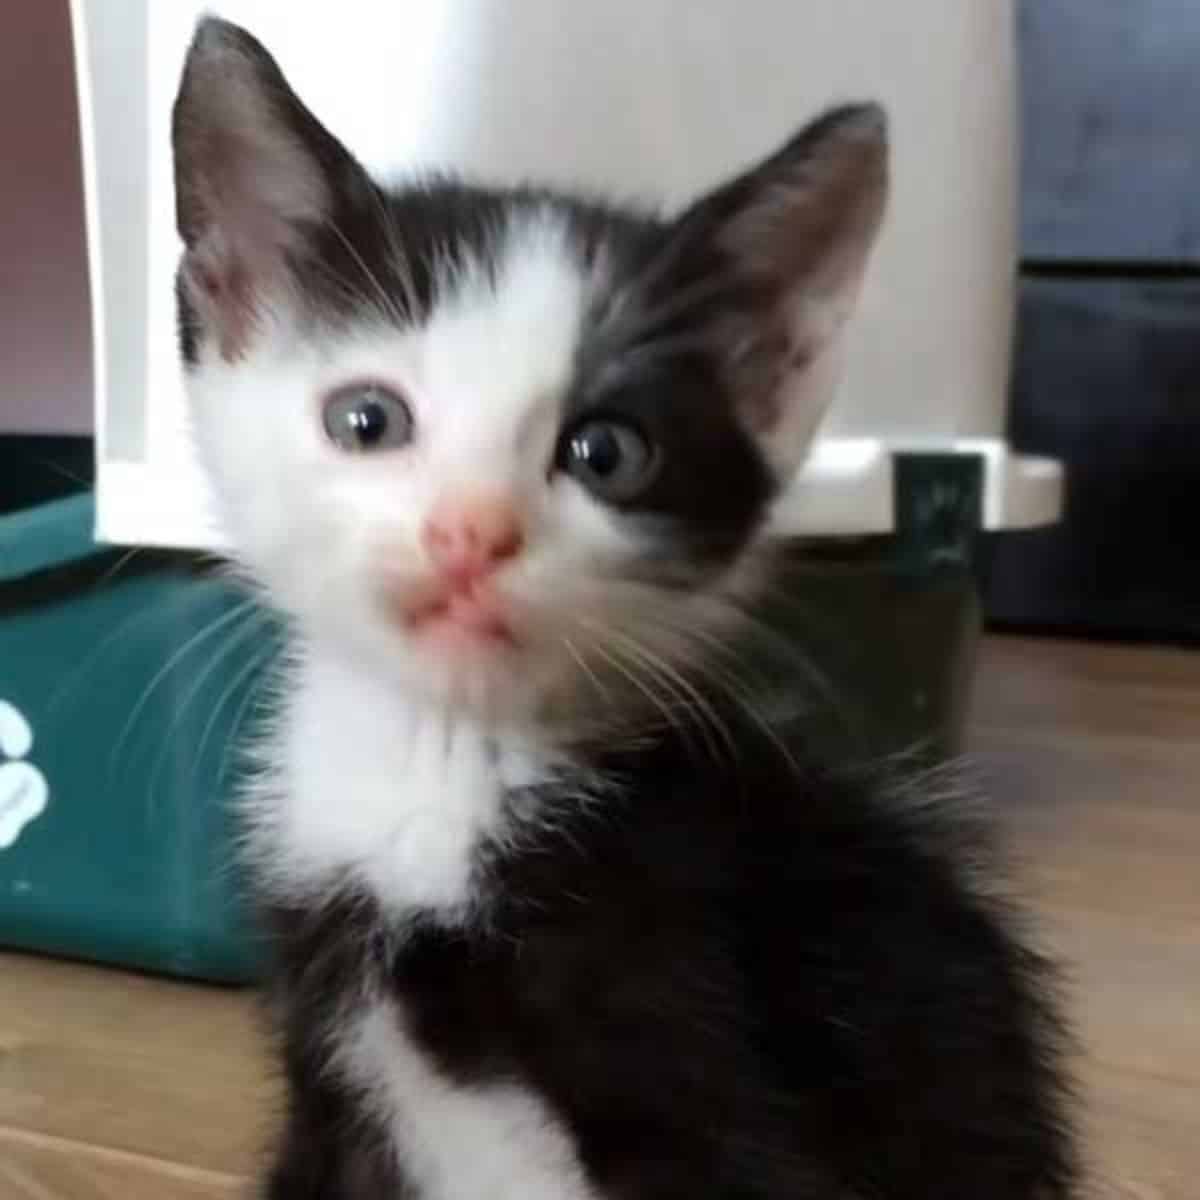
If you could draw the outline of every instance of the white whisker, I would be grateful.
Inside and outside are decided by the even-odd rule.
[[[387,243],[392,267],[399,279],[410,321],[416,323],[420,314],[415,284],[412,273],[410,257],[396,226],[395,216],[386,204],[383,195],[376,189],[372,189],[372,197],[379,216]]]
[[[594,686],[599,694],[606,702],[611,698],[608,690],[595,672],[589,665],[568,637],[563,636],[561,640],[564,647],[586,677]]]
[[[602,658],[614,670],[624,678],[642,695],[649,701],[652,707],[665,721],[668,727],[685,733],[672,710],[670,702],[664,702],[663,698],[651,688],[639,673],[631,669],[620,657],[616,657],[603,647],[593,642],[590,646],[591,650]]]
[[[110,778],[115,769],[125,745],[140,716],[158,688],[176,667],[195,649],[237,620],[245,616],[255,603],[253,599],[247,599],[208,623],[171,655],[151,680],[131,710],[110,753],[108,768]]]
[[[278,651],[274,641],[269,641],[266,647],[252,653],[227,683],[204,725],[194,758],[192,772],[193,781],[202,764],[206,748],[220,718],[228,703],[254,672],[260,669]],[[215,778],[219,781],[223,777],[225,758],[223,754],[221,770]],[[230,740],[237,736],[237,728],[235,723],[230,729]],[[247,688],[247,694],[252,695],[255,688]],[[238,715],[243,711],[239,705]]]
[[[177,730],[195,701],[208,682],[228,659],[262,624],[265,619],[260,611],[252,611],[245,615],[245,620],[231,630],[204,667],[196,676],[182,697],[174,705],[170,721],[161,738],[162,745],[150,775],[147,791],[147,799],[152,813],[158,781],[174,748],[172,744]],[[193,775],[196,766],[193,761]]]
[[[699,718],[698,723],[704,733],[710,749],[716,752],[716,748],[708,737],[709,730],[720,736],[731,755],[736,758],[738,753],[737,744],[725,721],[702,693],[677,669],[667,660],[637,639],[610,629],[605,635],[627,647],[629,653],[639,659],[647,669],[654,673],[664,685],[690,701],[689,709]]]
[[[282,650],[282,642],[277,637],[245,668],[249,674],[259,671],[259,677],[248,688],[233,717],[218,771],[215,778],[219,784],[228,777],[233,755],[240,747],[244,724],[253,705],[258,701],[270,676],[272,665],[269,660],[278,659]]]
[[[406,323],[404,315],[400,310],[395,301],[383,286],[376,274],[365,261],[360,252],[332,219],[327,219],[326,225],[339,240],[357,264],[367,280],[377,292],[380,301],[382,314],[389,317],[397,324],[402,326]]]

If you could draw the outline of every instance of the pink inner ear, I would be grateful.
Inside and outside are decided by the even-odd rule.
[[[751,432],[761,435],[770,434],[783,418],[783,385],[788,374],[799,367],[810,356],[806,349],[792,346],[788,329],[779,322],[777,314],[761,314],[750,329],[743,329],[735,333],[731,330],[726,335],[737,347],[727,366],[735,388],[742,419]]]
[[[255,312],[254,283],[251,271],[242,258],[230,250],[207,253],[199,246],[188,253],[184,265],[184,277],[193,302],[201,312],[206,326],[215,331],[221,356],[226,362],[233,362],[246,351],[252,330]]]

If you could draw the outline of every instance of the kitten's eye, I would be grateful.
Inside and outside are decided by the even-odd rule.
[[[600,498],[613,502],[631,501],[651,482],[658,464],[658,453],[641,432],[631,425],[613,420],[588,420],[570,431],[561,444],[558,467]]]
[[[410,409],[402,397],[379,384],[353,384],[334,391],[324,402],[323,421],[325,433],[336,446],[350,452],[365,452],[406,446],[412,439],[414,424]]]

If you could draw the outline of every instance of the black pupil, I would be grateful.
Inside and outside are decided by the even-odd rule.
[[[601,427],[586,431],[573,440],[573,451],[577,458],[583,462],[594,475],[603,478],[612,474],[620,465],[622,452],[619,440],[611,429]]]
[[[376,399],[366,398],[348,411],[346,415],[347,424],[361,445],[371,445],[379,441],[386,431],[388,421],[386,412],[382,404]]]

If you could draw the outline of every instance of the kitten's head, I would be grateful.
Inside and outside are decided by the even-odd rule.
[[[309,641],[319,641],[430,695],[512,717],[604,704],[613,687],[655,693],[655,685],[724,637],[738,617],[771,502],[798,467],[828,397],[837,336],[852,307],[886,199],[886,140],[883,116],[875,106],[839,108],[810,125],[770,158],[666,221],[539,190],[485,190],[442,181],[391,189],[378,185],[296,97],[263,47],[236,27],[210,19],[198,26],[174,114],[178,228],[186,247],[178,277],[181,337],[196,431],[237,557]]]

